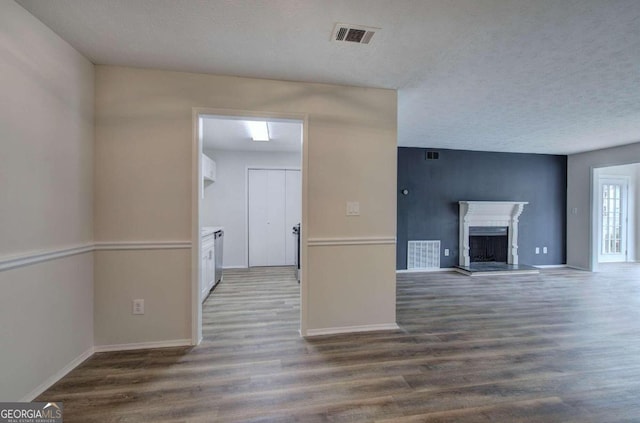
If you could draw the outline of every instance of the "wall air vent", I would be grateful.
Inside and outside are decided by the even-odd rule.
[[[373,36],[381,28],[370,27],[348,24],[339,23],[336,24],[332,33],[332,40],[338,42],[349,42],[361,44],[369,44]]]
[[[440,268],[440,240],[418,240],[414,241],[408,241],[407,264],[407,270],[432,270]]]
[[[427,151],[425,154],[425,160],[438,160],[439,158],[439,152],[435,151]]]

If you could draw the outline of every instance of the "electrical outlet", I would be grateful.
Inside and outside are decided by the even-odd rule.
[[[449,249],[444,249],[444,256],[449,256]]]
[[[359,216],[360,214],[360,209],[359,202],[351,202],[351,201],[346,203],[346,215],[349,216]]]
[[[578,208],[574,207],[575,208],[572,208],[571,212],[573,215],[577,215],[578,213]]]
[[[540,249],[539,247],[535,247],[535,254],[540,254]]]
[[[133,305],[132,314],[137,315],[143,315],[144,313],[144,299],[134,299],[133,301]]]
[[[543,254],[547,254],[548,250],[546,246],[544,247],[543,248]]]

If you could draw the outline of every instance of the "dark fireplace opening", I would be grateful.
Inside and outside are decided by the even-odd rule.
[[[508,227],[469,227],[470,262],[500,262],[507,263],[508,241]]]

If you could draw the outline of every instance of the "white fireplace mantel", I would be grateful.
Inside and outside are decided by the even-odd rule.
[[[479,201],[459,201],[460,246],[459,265],[465,267],[470,267],[470,260],[469,227],[508,227],[508,242],[507,263],[517,265],[518,263],[518,221],[524,207],[529,202],[509,202]]]

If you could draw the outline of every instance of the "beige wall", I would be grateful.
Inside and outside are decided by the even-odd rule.
[[[0,6],[0,191],[0,263],[12,256],[28,256],[35,251],[49,251],[92,242],[93,112],[94,66],[45,26],[13,1],[1,1]],[[0,401],[17,400],[26,396],[93,346],[93,258],[91,252],[8,270],[0,271],[0,344]]]
[[[2,375],[0,386],[0,401],[33,400],[31,393],[48,380],[55,381],[60,371],[72,363],[75,359],[93,347],[93,258],[91,252],[0,272],[0,323],[0,368]]]
[[[567,173],[567,264],[574,267],[591,270],[591,264],[592,249],[590,239],[592,220],[591,197],[591,189],[592,169],[601,167],[622,165],[640,162],[640,142],[623,146],[572,155],[568,156]],[[573,208],[577,209],[577,214],[572,213]]]
[[[354,246],[349,245],[337,246],[314,246],[309,249],[309,271],[312,276],[309,293],[313,306],[309,308],[309,321],[314,323],[310,330],[350,326],[382,325],[395,322],[395,292],[389,292],[390,281],[394,281],[393,285],[395,289],[395,245]],[[340,316],[339,322],[335,316]]]
[[[309,220],[306,234],[307,238],[348,237],[395,237],[396,209],[396,92],[389,90],[372,89],[103,66],[96,66],[96,128],[95,241],[140,241],[187,240],[191,239],[192,107],[198,107],[308,114],[308,158]],[[327,269],[344,254],[343,247],[327,246],[320,252],[309,249],[310,274],[306,282],[310,293],[321,288],[323,296],[310,296],[307,311],[309,329],[395,322],[395,251],[387,245],[354,245],[349,260],[340,265],[345,271],[335,275]],[[96,256],[96,307],[101,310],[122,309],[131,302],[130,293],[121,291],[113,277],[101,273],[108,256],[112,267],[127,262],[127,252],[105,252]],[[136,316],[123,316],[118,327],[102,330],[112,324],[97,312],[95,326],[102,343],[118,343],[123,339],[140,339],[147,336],[142,329],[130,324]],[[190,309],[184,304],[164,310],[149,302],[149,319],[172,320],[185,329],[190,325]],[[141,298],[152,298],[157,285],[151,272],[141,272],[137,280]],[[177,277],[166,284],[190,296],[189,264]],[[179,334],[159,328],[154,333],[153,341],[190,337],[189,331]],[[345,203],[351,200],[361,202],[361,217],[345,217]],[[371,257],[383,259],[378,272],[370,272]],[[166,256],[151,250],[152,262],[161,265]]]
[[[184,340],[190,337],[190,292],[189,288],[190,266],[190,250],[167,250],[102,251],[95,252],[95,342],[96,347],[151,342],[161,340]],[[145,315],[132,315],[132,306],[131,299],[145,298]],[[182,311],[182,316],[177,311]]]

